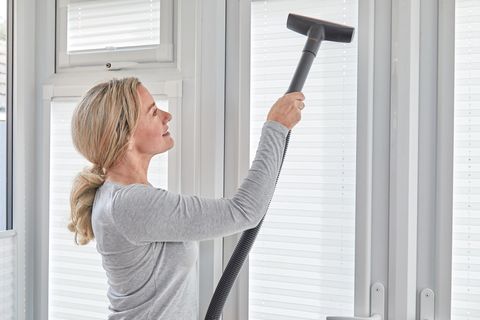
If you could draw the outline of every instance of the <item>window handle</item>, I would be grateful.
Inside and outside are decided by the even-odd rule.
[[[382,320],[382,318],[379,314],[375,314],[370,317],[351,317],[333,316],[327,316],[326,319],[329,320]]]
[[[435,296],[433,290],[429,288],[424,288],[420,293],[420,319],[423,320],[434,320],[435,300]]]
[[[370,304],[371,308],[370,312],[371,316],[367,317],[359,317],[353,316],[355,317],[343,316],[327,316],[325,320],[381,320],[385,319],[385,290],[383,284],[379,282],[375,282],[377,283],[372,284],[370,294]]]
[[[123,62],[106,62],[105,65],[105,69],[106,71],[110,71],[126,69],[137,67],[139,66],[139,63],[135,62],[132,62],[127,61]]]

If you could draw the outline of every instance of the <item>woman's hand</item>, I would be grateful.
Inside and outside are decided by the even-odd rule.
[[[291,130],[301,119],[301,110],[305,107],[303,102],[305,98],[302,92],[291,92],[279,98],[272,107],[267,116],[267,120],[271,120],[276,121],[282,124]]]

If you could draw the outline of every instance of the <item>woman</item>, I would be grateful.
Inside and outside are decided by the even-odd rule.
[[[196,279],[196,261],[198,257],[198,241],[230,235],[255,227],[265,213],[270,199],[272,198],[288,132],[300,120],[304,97],[300,92],[286,94],[273,105],[264,124],[256,155],[247,176],[232,199],[212,199],[178,194],[154,187],[147,180],[148,164],[154,155],[167,151],[174,146],[173,138],[168,132],[168,123],[172,118],[170,114],[159,109],[147,89],[134,77],[115,79],[92,87],[84,96],[75,111],[72,120],[72,138],[76,149],[94,166],[83,170],[75,179],[71,193],[71,220],[68,226],[69,230],[75,233],[75,242],[83,245],[95,238],[97,251],[102,255],[102,264],[108,277],[109,319],[196,319],[198,311]]]

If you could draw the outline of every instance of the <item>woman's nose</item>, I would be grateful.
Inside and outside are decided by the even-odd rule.
[[[165,116],[166,114],[166,118],[165,122],[169,122],[172,118],[172,116],[169,112],[165,112],[164,110]]]

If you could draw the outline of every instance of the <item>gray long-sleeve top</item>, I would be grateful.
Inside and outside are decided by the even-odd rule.
[[[198,241],[234,234],[257,226],[266,211],[274,192],[275,183],[280,167],[289,128],[278,122],[269,120],[264,123],[256,154],[246,177],[234,196],[230,199],[223,198],[215,199],[179,194],[149,185],[139,184],[122,185],[107,181],[96,192],[92,212],[92,224],[96,241],[96,247],[102,258],[102,264],[106,272],[109,287],[107,293],[110,303],[110,320],[125,319],[184,319],[189,320],[198,318],[198,303],[196,269],[196,263],[198,256]]]

